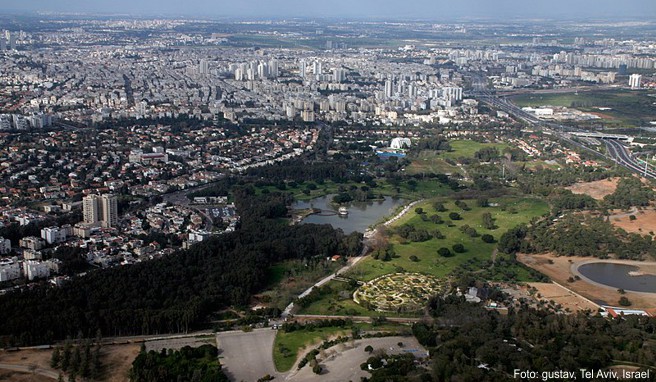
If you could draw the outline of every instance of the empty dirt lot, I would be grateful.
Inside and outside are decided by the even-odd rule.
[[[636,220],[631,220],[629,215],[619,213],[615,216],[611,216],[610,221],[614,226],[621,228],[628,232],[637,233],[643,235],[650,235],[654,236],[652,232],[656,233],[656,210],[652,207],[647,208],[649,209],[639,210],[633,214],[636,218]]]
[[[593,198],[598,200],[602,200],[605,196],[613,193],[617,187],[617,184],[620,178],[611,178],[592,182],[577,183],[573,185],[565,188],[576,194],[583,194],[588,195]]]
[[[552,300],[561,305],[565,309],[569,309],[572,313],[581,310],[586,310],[597,311],[599,306],[569,290],[559,285],[552,283],[529,283],[529,285],[537,290],[543,300],[551,301]]]
[[[218,333],[216,339],[219,350],[220,361],[223,366],[223,370],[228,377],[234,381],[255,381],[268,374],[272,376],[278,376],[273,361],[273,344],[277,331],[267,328],[265,329],[256,329],[251,332],[234,331]]]

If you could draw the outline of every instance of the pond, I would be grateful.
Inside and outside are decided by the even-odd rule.
[[[601,284],[628,291],[656,293],[656,275],[639,273],[639,268],[636,266],[625,264],[605,262],[595,262],[581,265],[577,268],[580,274],[593,281]]]
[[[297,201],[291,206],[295,209],[306,209],[310,208],[321,209],[323,213],[309,215],[300,222],[302,223],[325,224],[329,224],[335,228],[341,228],[346,235],[356,231],[364,233],[368,227],[378,222],[383,218],[392,214],[398,206],[405,204],[405,200],[401,199],[394,199],[387,197],[383,200],[379,200],[364,202],[353,202],[342,205],[348,210],[348,215],[339,215],[337,212],[339,205],[335,205],[332,201],[334,195],[327,195],[327,196],[316,198],[309,201]]]

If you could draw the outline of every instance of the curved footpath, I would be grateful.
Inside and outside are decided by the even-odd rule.
[[[313,288],[322,286],[332,280],[337,276],[344,273],[359,262],[366,254],[369,248],[366,242],[367,239],[373,234],[374,230],[367,230],[364,234],[364,242],[365,242],[362,253],[357,257],[350,258],[347,264],[336,272],[319,281],[307,289],[298,296],[298,298],[302,298],[306,296],[311,292]],[[405,214],[412,208],[419,203],[424,201],[424,198],[410,203],[406,206],[398,213],[390,219],[381,224],[384,226],[388,226],[396,221]],[[291,313],[294,306],[292,301],[281,314],[281,319],[286,319]]]

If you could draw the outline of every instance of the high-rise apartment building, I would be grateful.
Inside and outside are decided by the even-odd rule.
[[[117,199],[115,195],[109,194],[105,194],[100,197],[100,204],[102,212],[102,219],[101,221],[104,227],[115,227],[118,223],[118,218]]]
[[[639,89],[641,86],[641,82],[642,76],[639,74],[632,74],[629,78],[629,86],[633,89]]]
[[[83,200],[83,220],[85,224],[100,225],[104,227],[112,227],[117,225],[118,221],[117,196],[110,194],[97,195],[93,194],[86,196]]]
[[[16,36],[15,32],[13,33],[11,33],[9,37],[9,45],[11,51],[16,50]]]
[[[83,198],[83,222],[86,224],[96,224],[100,221],[100,217],[99,208],[97,200],[99,195],[91,194]]]
[[[210,74],[209,73],[209,64],[207,60],[205,59],[201,59],[199,65],[199,74],[204,75]]]

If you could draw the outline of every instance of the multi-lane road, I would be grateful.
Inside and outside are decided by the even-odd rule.
[[[607,149],[607,154],[601,153],[572,138],[571,132],[585,132],[582,130],[550,122],[546,122],[541,120],[534,115],[526,112],[506,99],[498,97],[487,89],[487,83],[485,78],[481,76],[472,76],[472,83],[473,90],[469,95],[496,108],[514,116],[538,128],[555,136],[571,145],[578,147],[586,151],[613,161],[629,170],[648,178],[656,179],[656,172],[643,162],[637,160],[620,141],[611,139],[603,139]]]
[[[645,177],[650,178],[656,178],[656,173],[649,164],[636,160],[623,144],[616,140],[604,140],[606,145],[608,154],[619,164]]]

